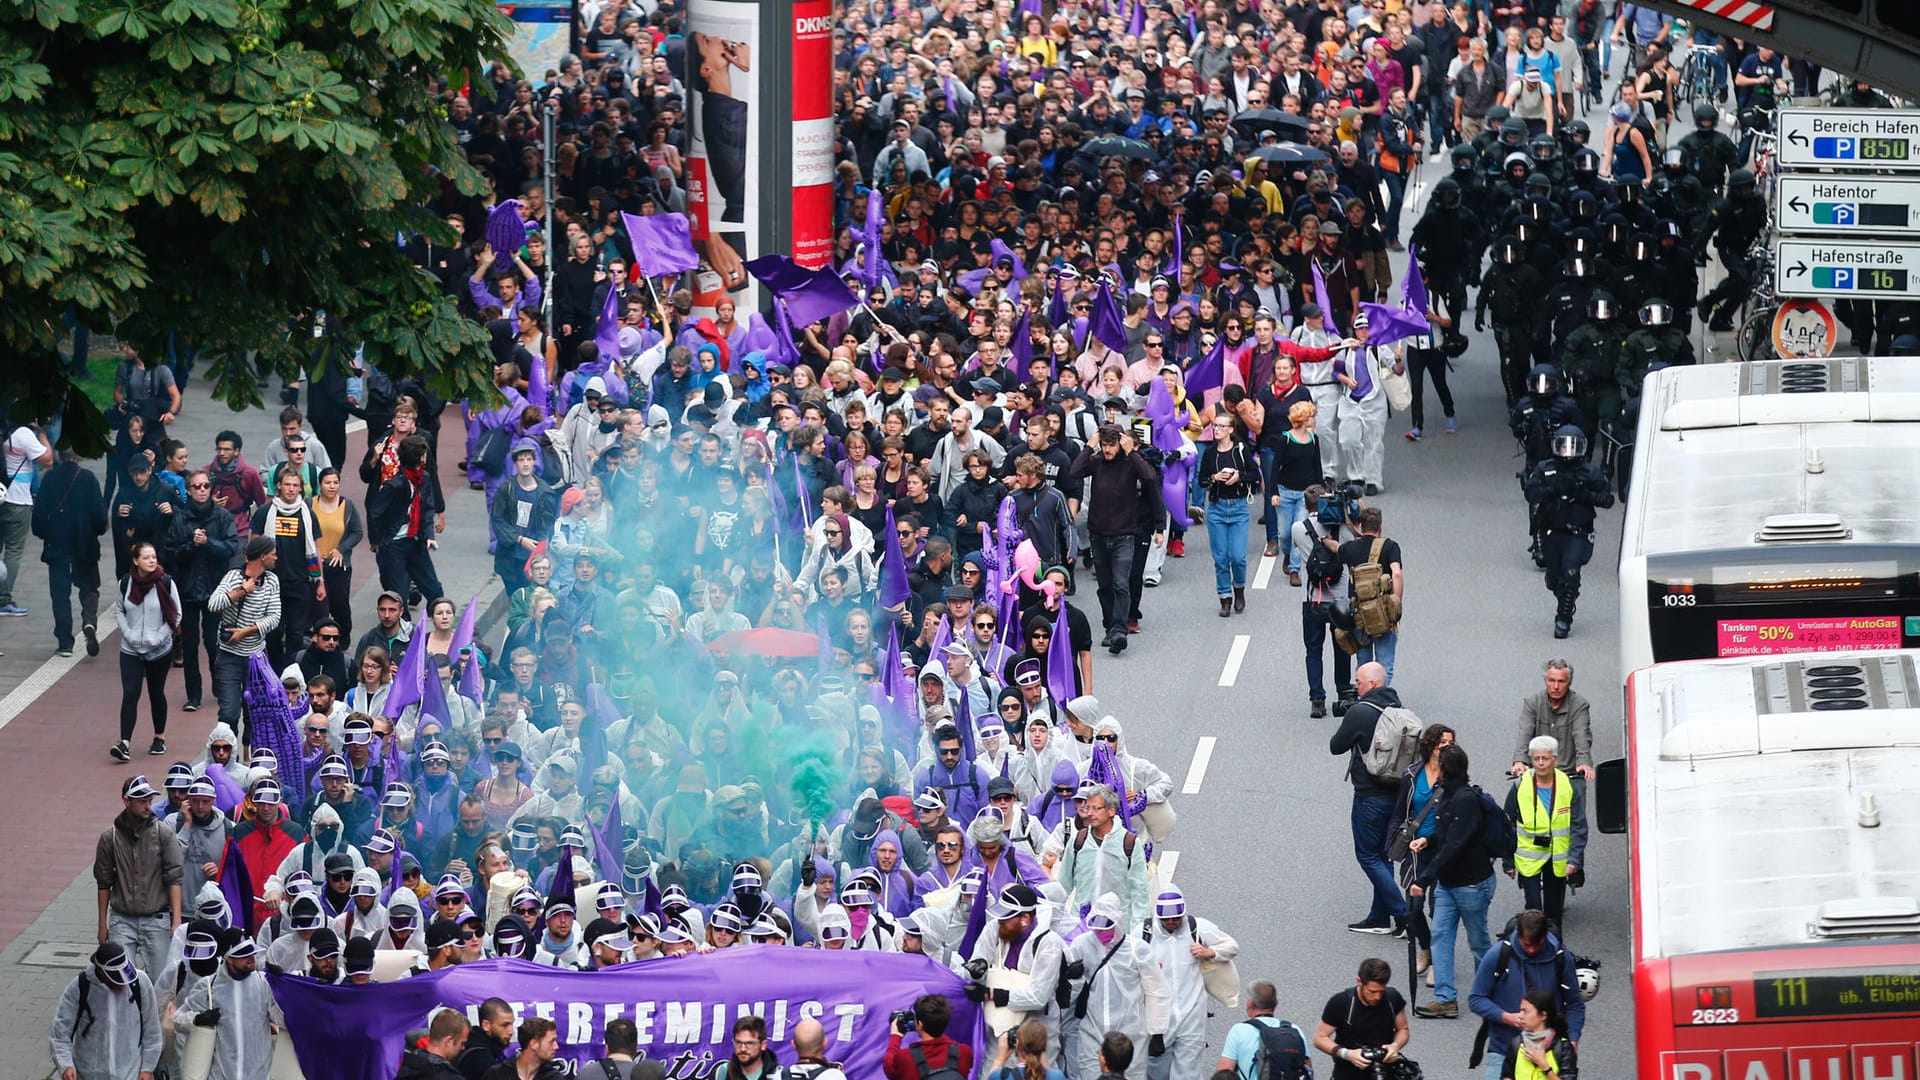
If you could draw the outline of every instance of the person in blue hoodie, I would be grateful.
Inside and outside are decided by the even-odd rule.
[[[1585,1002],[1579,990],[1574,957],[1552,931],[1544,912],[1528,909],[1516,918],[1514,930],[1484,956],[1478,966],[1469,995],[1470,1008],[1485,1021],[1486,1035],[1483,1077],[1487,1080],[1498,1080],[1521,1029],[1520,1004],[1528,989],[1551,989],[1567,1029],[1562,1034],[1577,1046],[1584,1028]]]

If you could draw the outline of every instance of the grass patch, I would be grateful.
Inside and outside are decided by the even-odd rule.
[[[96,355],[89,358],[86,372],[74,381],[95,405],[104,411],[114,406],[114,391],[117,357]]]

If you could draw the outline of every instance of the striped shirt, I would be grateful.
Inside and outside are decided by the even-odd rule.
[[[230,594],[243,585],[246,579],[241,568],[228,571],[208,600],[208,610],[221,614],[219,649],[232,654],[246,656],[263,651],[266,646],[266,635],[279,625],[281,615],[280,587],[277,577],[272,572],[262,572],[256,589],[236,602]],[[230,641],[226,631],[255,624],[260,632]]]

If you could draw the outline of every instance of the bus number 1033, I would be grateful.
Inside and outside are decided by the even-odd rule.
[[[1667,607],[1696,606],[1698,597],[1691,593],[1669,593],[1662,596],[1663,605]]]

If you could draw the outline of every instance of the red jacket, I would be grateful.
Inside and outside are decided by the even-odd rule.
[[[919,1047],[931,1069],[941,1069],[948,1063],[950,1053],[957,1053],[957,1070],[964,1076],[972,1076],[972,1048],[944,1036],[922,1039],[911,1045]],[[891,1033],[883,1061],[883,1070],[888,1080],[919,1080],[920,1074],[910,1046],[903,1046],[901,1034]]]
[[[305,835],[288,817],[283,807],[280,820],[271,826],[264,826],[250,819],[239,824],[233,831],[232,840],[237,844],[255,888],[262,890],[268,877],[276,873],[281,863]],[[255,901],[254,925],[261,925],[274,914],[274,906]]]

